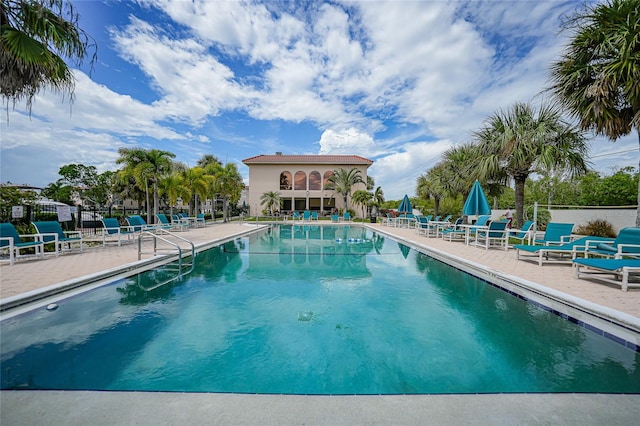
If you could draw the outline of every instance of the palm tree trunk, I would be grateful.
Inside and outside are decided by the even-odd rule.
[[[149,188],[148,183],[148,179],[145,179],[145,185],[146,201],[147,221],[148,224],[151,224],[151,217],[150,204],[151,206],[150,199]]]
[[[154,218],[155,216],[156,218],[159,213],[159,192],[158,190],[157,177],[153,182],[154,205]]]
[[[523,217],[524,219],[524,196],[526,176],[524,177],[514,177],[515,183],[515,206],[516,208],[515,227],[519,229],[524,222]]]

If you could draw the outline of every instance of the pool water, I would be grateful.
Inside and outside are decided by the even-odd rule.
[[[534,392],[640,392],[640,354],[460,271],[413,250],[389,238],[357,226],[287,226],[283,224],[198,254],[194,271],[181,280],[152,291],[142,290],[166,274],[163,270],[143,273],[58,302],[59,308],[52,312],[43,308],[2,321],[0,332],[2,389],[69,389],[310,394],[380,394]]]

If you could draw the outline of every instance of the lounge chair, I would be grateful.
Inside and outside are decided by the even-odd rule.
[[[533,221],[526,221],[520,229],[510,229],[509,239],[515,239],[520,240],[520,244],[524,244],[525,238],[530,245],[532,243],[534,224],[536,223]]]
[[[390,215],[392,214],[388,213],[386,215],[386,223],[385,221],[386,226],[394,226],[394,228],[397,224],[397,218]]]
[[[331,217],[331,221],[334,222],[339,222],[339,219],[340,221],[339,215],[335,214],[332,214]]]
[[[42,221],[40,222],[33,222],[33,224],[36,229],[37,234],[42,235],[41,239],[45,244],[50,243],[54,243],[54,251],[57,257],[62,252],[74,250],[73,245],[78,245],[79,252],[82,253],[83,249],[83,241],[81,231],[64,231],[58,221]],[[65,243],[67,247],[65,249]]]
[[[465,230],[460,226],[463,222],[463,217],[459,217],[453,225],[441,231],[441,235],[444,240],[453,241],[458,239],[464,241],[465,239]]]
[[[203,213],[201,213],[197,215],[195,221],[195,226],[198,227],[206,227],[206,223],[205,214]]]
[[[629,287],[640,287],[640,282],[629,283],[630,276],[640,276],[640,259],[623,259],[601,258],[579,258],[572,261],[575,267],[575,277],[580,278],[584,277],[594,279],[621,286],[621,289],[626,292]]]
[[[307,210],[306,209],[303,213],[303,221],[310,221],[311,217],[311,212]]]
[[[418,235],[422,235],[427,236],[428,232],[428,226],[429,221],[426,216],[419,215],[415,217],[415,231]]]
[[[480,229],[485,229],[489,224],[491,220],[491,215],[480,215],[474,224],[470,225],[466,225],[465,242],[469,245],[471,237],[476,237],[476,232]]]
[[[292,217],[292,218],[295,222],[296,219],[301,219],[301,218],[300,214],[296,211],[294,211]]]
[[[637,257],[640,256],[640,227],[628,227],[620,230],[618,236],[613,240],[606,242],[593,242],[586,245],[584,249],[584,257],[590,257],[595,256],[621,258],[625,256]]]
[[[161,224],[157,225],[151,225],[147,224],[145,220],[139,215],[130,215],[126,219],[129,225],[134,232],[149,231],[160,229],[169,229],[171,225],[165,225]]]
[[[548,223],[544,234],[542,238],[534,237],[533,245],[561,245],[570,242],[574,224],[568,223],[557,223],[552,222]]]
[[[611,241],[613,239],[591,236],[586,236],[561,245],[527,245],[521,244],[512,246],[516,249],[516,256],[518,260],[532,260],[537,261],[539,266],[542,266],[544,262],[549,263],[567,263],[576,257],[576,253],[584,250],[585,246],[591,242],[596,243]]]
[[[169,229],[177,231],[183,231],[188,229],[189,225],[189,221],[181,218],[177,222],[172,218],[170,221],[165,214],[157,214],[156,217],[158,220],[158,226],[166,228],[164,229]]]
[[[104,218],[102,220],[103,228],[102,234],[103,244],[104,247],[107,243],[107,239],[112,239],[115,244],[116,242],[118,246],[121,246],[124,237],[126,238],[124,242],[132,242],[135,235],[135,233],[130,226],[121,226],[116,218]]]
[[[319,220],[318,213],[317,211],[313,211],[312,210],[310,219],[313,220],[317,220],[315,221]]]
[[[498,245],[506,251],[508,247],[508,237],[509,231],[507,228],[509,221],[506,220],[502,221],[493,221],[489,224],[488,229],[481,229],[476,232],[476,246],[483,246],[487,250],[493,245]]]
[[[347,211],[346,213],[345,211],[341,220],[345,222],[351,222],[351,216],[349,212]]]
[[[9,250],[9,262],[12,266],[16,259],[33,256],[40,258],[44,258],[44,244],[39,235],[35,234],[27,235],[19,235],[13,224],[8,222],[6,223],[0,223],[0,250]],[[36,254],[21,254],[21,251],[33,248]],[[22,238],[31,239],[34,241],[26,241]]]

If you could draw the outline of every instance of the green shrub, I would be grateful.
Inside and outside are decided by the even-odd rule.
[[[594,220],[587,223],[587,225],[581,226],[577,228],[576,233],[582,235],[615,238],[616,234],[613,228],[612,224],[605,220]]]

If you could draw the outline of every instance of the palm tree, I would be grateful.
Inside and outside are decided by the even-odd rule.
[[[145,162],[139,166],[146,169],[149,174],[153,186],[154,208],[154,215],[159,214],[159,195],[158,182],[161,177],[169,173],[172,168],[172,163],[171,158],[175,158],[175,154],[170,152],[156,149],[152,149],[148,151],[147,150]]]
[[[116,161],[116,164],[124,164],[123,168],[119,171],[120,183],[126,187],[134,182],[141,192],[145,193],[147,214],[147,222],[150,223],[150,212],[149,175],[148,170],[144,165],[146,158],[146,150],[139,148],[120,148],[118,152],[120,156]],[[140,209],[140,199],[138,196],[138,206]]]
[[[266,205],[266,207],[269,211],[270,215],[273,215],[273,211],[274,207],[280,207],[280,193],[276,191],[269,191],[264,193],[263,193],[260,199],[262,205]],[[257,216],[257,211],[256,214]]]
[[[366,190],[361,189],[354,192],[352,196],[352,202],[356,205],[361,205],[364,211],[365,216],[369,216],[369,210],[372,204],[373,200],[373,193]]]
[[[199,199],[206,199],[209,191],[210,185],[212,184],[213,178],[207,174],[204,168],[198,166],[191,168],[186,168],[181,174],[187,188],[189,188],[189,206],[190,212],[198,213]]]
[[[354,167],[348,171],[342,168],[333,171],[333,175],[329,177],[327,189],[331,189],[336,193],[342,195],[345,210],[348,210],[348,197],[351,193],[353,186],[360,183],[364,183],[361,175],[361,171]]]
[[[574,33],[560,60],[553,64],[551,74],[553,84],[550,88],[559,102],[578,119],[581,128],[609,138],[613,141],[636,130],[640,144],[640,0],[609,0],[580,11],[567,23],[566,28]],[[640,181],[638,195],[638,207],[636,226],[640,226]]]
[[[78,27],[78,15],[70,2],[63,0],[40,0],[36,1],[16,0],[1,0],[0,5],[0,94],[14,103],[25,99],[27,108],[30,114],[34,96],[47,87],[67,95],[72,102],[75,79],[63,57],[80,63],[93,47],[92,63],[96,60],[95,44],[85,31]]]
[[[440,200],[444,198],[449,194],[445,186],[447,181],[445,171],[445,163],[439,163],[424,174],[420,175],[417,180],[416,192],[419,197],[427,200],[431,198],[434,200],[434,215],[438,215]]]
[[[170,209],[170,214],[173,214],[173,208],[177,203],[178,198],[186,199],[191,197],[191,190],[185,183],[185,181],[181,173],[173,171],[170,175],[166,176],[159,181],[159,189],[161,195],[166,196]]]
[[[212,154],[204,154],[197,162],[197,166],[204,168],[211,165],[220,165],[221,167],[222,163],[218,160],[218,158]]]
[[[385,202],[384,194],[382,189],[379,185],[375,190],[373,194],[372,206],[377,209]],[[375,211],[374,214],[376,213]]]
[[[229,201],[236,202],[239,200],[244,184],[242,177],[238,171],[236,165],[232,163],[228,163],[217,172],[215,183],[216,193],[220,194],[223,200],[223,222],[227,222],[227,213]]]
[[[448,149],[443,155],[443,160],[442,169],[438,174],[438,179],[445,193],[455,197],[458,194],[462,194],[464,200],[469,193],[475,180],[479,177],[475,168],[479,154],[477,145],[473,142],[467,142]]]
[[[487,118],[483,127],[475,133],[480,154],[477,160],[477,170],[481,178],[488,180],[505,173],[515,181],[516,225],[523,224],[524,193],[525,181],[530,174],[537,171],[566,170],[572,175],[578,175],[586,172],[587,168],[584,158],[589,151],[583,133],[564,121],[558,108],[543,104],[537,112],[529,104],[516,103],[507,111],[500,111]]]

